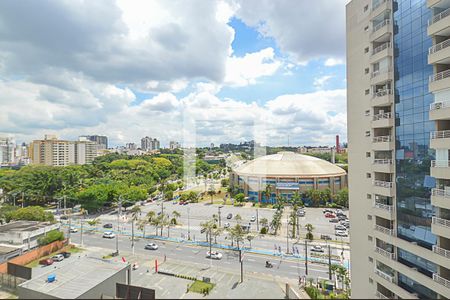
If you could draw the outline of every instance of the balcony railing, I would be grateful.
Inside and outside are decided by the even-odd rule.
[[[450,15],[450,8],[449,8],[434,16],[428,21],[428,25],[432,25],[433,24]]]
[[[441,101],[437,102],[430,104],[430,110],[436,110],[444,108],[450,108],[450,101]]]
[[[430,75],[429,80],[429,82],[433,82],[437,81],[450,77],[450,70],[446,70],[432,75]]]
[[[382,293],[378,291],[376,291],[376,298],[381,299],[390,299],[390,298],[386,296]]]
[[[393,164],[393,160],[391,159],[374,159],[373,164],[382,165],[391,165]]]
[[[373,116],[373,121],[376,121],[382,119],[390,119],[392,118],[392,114],[389,112],[384,113],[378,114]]]
[[[450,46],[450,39],[448,39],[435,45],[429,48],[429,53],[430,55],[442,50]]]
[[[431,163],[431,167],[434,168],[446,168],[450,167],[450,161],[446,160],[432,160]]]
[[[382,97],[387,95],[391,95],[392,94],[392,90],[390,89],[382,89],[384,90],[380,90],[375,93],[374,92],[374,97]]]
[[[376,268],[375,267],[374,271],[376,274],[388,281],[392,283],[394,283],[394,276],[392,276],[388,274],[387,274],[380,270]]]
[[[380,225],[375,225],[374,228],[375,230],[383,233],[389,235],[394,236],[394,229],[390,229],[382,226]]]
[[[375,252],[380,253],[378,254],[382,254],[381,255],[393,260],[395,259],[395,253],[392,253],[383,249],[379,247],[375,247]]]
[[[432,196],[434,196],[450,198],[450,189],[442,189],[432,188]]]
[[[373,143],[386,142],[391,142],[391,136],[376,136],[378,137],[373,137]]]
[[[376,208],[388,211],[388,212],[392,212],[393,210],[393,206],[391,205],[384,204],[376,202],[374,202],[373,205],[374,208]]]
[[[449,258],[450,258],[450,251],[443,248],[439,247],[435,245],[433,245],[432,248],[434,253],[435,253],[444,257]]]
[[[440,218],[436,217],[432,217],[432,223],[438,225],[445,227],[450,228],[450,220]]]
[[[371,73],[371,77],[372,79],[382,74],[386,74],[390,72],[392,70],[389,66],[388,68],[381,69],[373,72]]]
[[[392,188],[393,186],[393,182],[390,182],[378,180],[374,180],[373,184],[375,185],[373,186],[388,188]]]
[[[383,4],[387,2],[387,0],[381,0],[379,1],[373,5],[372,9],[370,10],[373,11],[374,11]]]
[[[433,280],[438,283],[450,289],[450,280],[448,280],[435,273],[433,273]]]
[[[444,130],[440,131],[434,131],[430,133],[431,140],[432,139],[439,139],[450,138],[450,130]]]
[[[385,26],[389,24],[390,24],[390,19],[386,19],[384,20],[375,26],[373,27],[372,34],[379,30]]]
[[[374,55],[386,49],[391,47],[390,44],[390,42],[387,42],[373,49],[372,54],[373,55]]]

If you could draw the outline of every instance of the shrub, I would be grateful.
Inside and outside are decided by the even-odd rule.
[[[41,246],[49,244],[55,241],[60,241],[64,240],[64,233],[60,231],[56,230],[53,230],[49,232],[48,231],[47,235],[38,239],[38,244]]]
[[[261,228],[260,233],[263,234],[267,234],[267,230],[268,231],[266,227],[262,227],[264,228]]]

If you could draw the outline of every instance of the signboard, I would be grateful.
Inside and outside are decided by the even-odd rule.
[[[276,189],[290,189],[295,190],[299,189],[299,183],[295,182],[280,182],[276,183]]]

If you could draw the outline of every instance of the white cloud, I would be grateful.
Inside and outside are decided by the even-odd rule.
[[[243,86],[255,84],[259,77],[274,75],[273,74],[278,70],[282,64],[275,56],[274,49],[270,47],[253,53],[248,53],[243,57],[239,57],[233,56],[228,59],[226,69],[225,84],[236,86]]]
[[[329,58],[325,61],[324,65],[328,67],[336,66],[337,65],[341,65],[345,63],[343,59]]]
[[[315,89],[323,89],[327,83],[333,76],[331,75],[325,75],[314,79],[313,85],[317,88]]]

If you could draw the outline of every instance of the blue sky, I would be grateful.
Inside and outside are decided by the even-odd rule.
[[[194,131],[196,144],[238,142],[255,139],[269,145],[284,145],[288,133],[291,137],[291,145],[332,145],[336,134],[340,134],[342,142],[346,140],[345,79],[345,0],[317,0],[312,4],[306,1],[232,0],[201,1],[193,5],[177,2],[135,0],[131,2],[126,0],[86,2],[64,2],[51,0],[46,2],[32,2],[26,10],[15,1],[0,1],[0,76],[0,134],[14,135],[19,142],[40,138],[45,134],[54,134],[67,139],[76,139],[79,135],[92,134],[108,135],[113,146],[137,141],[144,136],[158,137],[165,146],[172,140],[183,142]],[[186,128],[189,122],[197,124],[197,128]],[[38,10],[44,10],[48,13],[44,19]],[[27,20],[24,27],[19,20]]]

